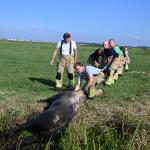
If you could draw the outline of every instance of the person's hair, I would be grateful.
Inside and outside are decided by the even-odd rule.
[[[125,52],[126,48],[125,46],[121,46],[120,48],[123,52],[124,50]]]
[[[71,37],[71,34],[69,33],[64,33],[63,38],[66,39]]]
[[[120,47],[121,50],[125,50],[125,47],[123,46]]]
[[[98,54],[102,53],[104,50],[102,47],[97,49],[96,49],[95,53]]]
[[[111,41],[115,42],[115,40],[114,39],[110,39],[109,42]]]
[[[105,42],[109,43],[109,40],[105,40],[104,42],[103,40],[103,45]]]
[[[82,66],[83,67],[85,65],[81,64],[83,63],[77,62],[74,64],[74,68],[76,68],[78,66]]]

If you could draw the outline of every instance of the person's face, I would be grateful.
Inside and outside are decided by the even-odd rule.
[[[71,38],[64,38],[65,43],[69,43],[71,40]]]
[[[82,66],[76,66],[75,69],[77,73],[82,74],[84,71],[84,67]]]
[[[103,45],[105,49],[109,49],[109,43],[108,42],[104,42]]]
[[[109,43],[110,47],[113,48],[116,46],[114,41],[112,39]]]

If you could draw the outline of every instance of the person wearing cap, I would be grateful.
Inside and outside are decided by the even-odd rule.
[[[56,56],[59,50],[59,56],[57,66],[56,83],[56,87],[59,88],[61,88],[63,85],[63,75],[65,67],[67,68],[69,82],[69,86],[72,87],[73,87],[75,82],[74,77],[74,65],[77,60],[77,48],[76,43],[72,40],[71,39],[71,34],[69,33],[65,33],[63,36],[63,40],[58,42],[56,48],[54,50],[52,58],[50,62],[51,66],[52,65]]]

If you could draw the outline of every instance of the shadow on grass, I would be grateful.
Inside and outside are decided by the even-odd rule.
[[[33,77],[29,77],[29,81],[30,80],[34,83],[36,81],[40,83],[51,87],[55,87],[55,82],[54,81],[41,78]]]
[[[62,89],[61,87],[60,89],[55,87],[55,82],[53,80],[49,80],[41,78],[33,77],[29,77],[29,80],[33,82],[34,83],[36,81],[44,85],[49,86],[49,90],[56,91],[70,91],[71,90],[72,92],[72,89],[71,89],[66,86],[65,85]]]

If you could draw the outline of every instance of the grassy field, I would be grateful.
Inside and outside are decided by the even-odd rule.
[[[150,149],[150,49],[135,49],[131,48],[129,52],[131,59],[130,71],[123,74],[114,86],[109,87],[102,85],[98,87],[104,90],[103,95],[92,100],[86,100],[69,126],[58,141],[49,141],[47,145],[44,146],[44,149],[48,150],[53,148],[63,150],[146,150]],[[36,103],[36,99],[44,99],[53,95],[58,92],[54,87],[55,83],[56,63],[52,66],[49,65],[49,61],[51,57],[55,44],[43,43],[20,42],[0,41],[0,132],[5,131],[16,124],[22,122],[31,114],[42,109],[42,105]],[[79,46],[79,60],[85,64],[89,54],[98,47],[92,46],[88,46]],[[24,132],[16,138],[24,137],[30,134],[28,132]],[[40,144],[35,144],[27,149],[37,149]],[[65,76],[65,88],[68,84]],[[2,144],[4,139],[0,139]]]

